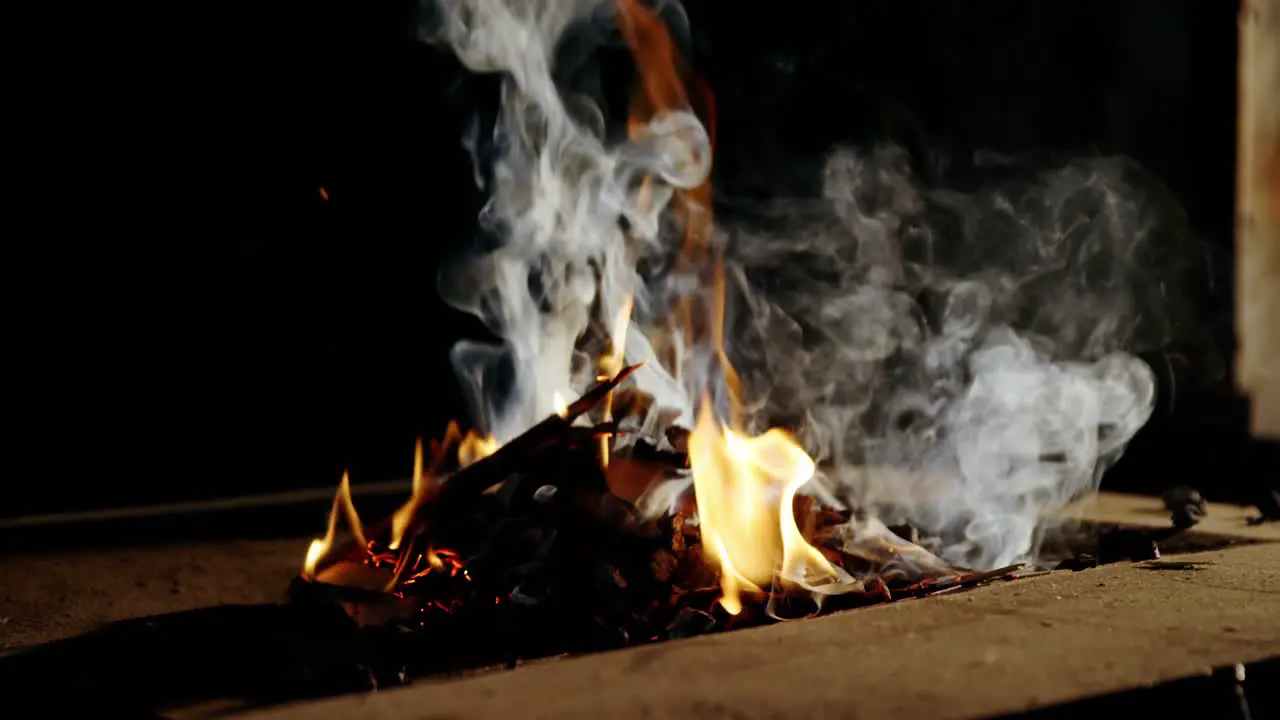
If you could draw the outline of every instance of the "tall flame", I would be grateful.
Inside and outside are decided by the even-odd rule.
[[[674,192],[673,208],[685,231],[684,241],[673,272],[684,277],[691,291],[681,296],[668,321],[666,338],[672,351],[668,369],[686,384],[686,393],[699,399],[688,451],[705,554],[720,568],[723,607],[734,615],[742,610],[741,594],[784,581],[823,593],[847,578],[806,541],[796,523],[793,506],[796,493],[814,475],[815,463],[789,433],[776,428],[754,437],[744,431],[738,378],[724,350],[725,278],[722,254],[712,243],[711,186],[709,176],[714,106],[708,87],[690,76],[663,21],[637,0],[617,0],[621,28],[634,56],[640,76],[630,109],[628,133],[634,143],[656,143],[668,165],[661,173]],[[453,447],[459,467],[465,467],[497,451],[499,443],[492,435],[464,434],[451,422],[442,440],[432,443],[431,461],[427,464],[420,440],[415,448],[412,498],[392,516],[390,550],[400,549],[432,490],[432,480]],[[621,371],[635,297],[631,294],[614,311],[608,345],[598,359],[597,369],[606,377]],[[349,482],[344,474],[325,537],[312,543],[303,572],[311,578],[322,557],[332,548],[338,513],[345,511],[358,540],[367,547],[350,499]],[[707,354],[713,362],[712,373],[699,368],[681,378],[686,351]],[[652,202],[658,177],[645,177],[638,187],[637,205],[646,207]],[[432,570],[441,571],[447,563],[428,545],[427,558]],[[609,467],[608,438],[600,443],[600,463]],[[567,402],[557,391],[552,404],[563,416]],[[612,397],[602,403],[605,420],[610,420]],[[722,415],[716,412],[717,400],[728,407]],[[687,86],[698,90],[691,99]],[[398,567],[393,585],[404,568]]]
[[[345,515],[354,540],[359,546],[368,548],[361,521],[351,498],[349,474],[344,471],[338,491],[335,495],[329,516],[325,537],[312,540],[305,557],[303,568],[303,576],[309,579],[314,578],[320,562],[331,550],[335,540],[339,515]]]
[[[432,453],[430,465],[424,465],[424,450],[421,438],[416,442],[413,469],[411,498],[392,515],[389,549],[395,550],[399,549],[418,511],[429,497],[430,489],[430,479],[438,474],[451,449],[456,445],[456,459],[459,467],[465,467],[490,455],[498,449],[500,443],[491,435],[483,435],[472,429],[464,435],[456,421],[450,421],[441,440],[432,440]]]
[[[715,358],[728,405],[727,421],[716,416],[708,387],[699,388],[700,404],[695,425],[689,440],[689,455],[704,550],[720,568],[723,607],[732,615],[742,611],[741,592],[757,591],[777,578],[807,586],[844,579],[822,554],[804,539],[795,521],[793,503],[797,491],[814,476],[815,462],[787,432],[776,428],[754,438],[741,432],[740,383],[724,349],[724,261],[711,245],[711,186],[708,178],[695,187],[676,193],[686,236],[676,268],[695,277],[698,288],[711,288],[711,297],[705,300],[691,294],[682,299],[674,320],[688,347],[709,346]],[[632,139],[644,139],[653,121],[670,111],[689,111],[690,103],[681,75],[686,74],[664,22],[636,0],[619,0],[621,26],[638,68],[639,84],[632,102],[629,129]],[[704,85],[702,111],[709,127],[713,124],[713,102]]]
[[[619,311],[610,330],[610,346],[602,356],[599,363],[601,380],[614,377],[623,369],[625,361],[625,341],[629,326],[634,305],[634,294],[629,294]],[[602,435],[599,439],[599,456],[602,467],[606,469],[609,467],[610,437]],[[602,418],[604,422],[612,421],[613,403],[613,395],[611,391],[603,401]]]

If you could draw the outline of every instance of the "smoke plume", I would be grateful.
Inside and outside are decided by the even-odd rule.
[[[717,226],[711,241],[724,252],[728,298],[725,345],[743,381],[752,429],[792,427],[825,471],[807,490],[893,522],[907,520],[938,537],[941,558],[970,567],[988,568],[1031,558],[1046,518],[1061,504],[1091,491],[1153,411],[1156,379],[1133,351],[1159,347],[1170,334],[1161,266],[1167,251],[1166,197],[1124,159],[1084,159],[1036,170],[1003,172],[962,193],[918,181],[905,151],[884,147],[835,149],[824,164],[821,197],[766,203]],[[502,441],[513,437],[590,383],[613,317],[634,296],[635,313],[625,341],[627,362],[647,362],[636,382],[687,425],[707,373],[699,370],[709,348],[655,352],[674,299],[705,291],[669,269],[680,239],[672,234],[666,206],[676,190],[697,186],[710,170],[710,136],[691,112],[670,112],[654,117],[643,142],[622,139],[596,97],[567,91],[565,80],[591,55],[564,41],[589,35],[596,46],[620,45],[614,4],[608,0],[436,0],[433,40],[447,43],[471,71],[504,75],[500,114],[494,128],[477,127],[489,202],[480,220],[495,244],[442,271],[440,287],[445,299],[483,319],[504,342],[500,347],[461,343],[453,356],[482,423]],[[667,4],[680,36],[684,14]],[[660,181],[642,190],[646,175]]]

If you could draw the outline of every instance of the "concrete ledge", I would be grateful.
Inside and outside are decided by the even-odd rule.
[[[1160,498],[1150,496],[1105,492],[1077,502],[1065,509],[1063,515],[1069,518],[1099,523],[1158,529],[1170,527],[1170,514]],[[1208,503],[1206,517],[1191,530],[1197,534],[1215,535],[1245,540],[1268,541],[1280,541],[1280,522],[1250,524],[1249,519],[1260,514],[1254,506]]]
[[[193,544],[165,547],[110,549],[41,555],[0,557],[0,651],[62,639],[87,632],[114,621],[225,604],[273,603],[283,600],[290,578],[298,573],[308,540],[250,541]]]
[[[1221,664],[1254,661],[1280,653],[1280,545],[1262,544],[1141,564],[1114,565],[1076,573],[1059,572],[957,594],[908,601],[811,620],[529,666],[509,672],[271,709],[240,716],[257,720],[296,720],[316,718],[617,718],[682,717],[776,718],[781,717],[888,717],[973,718],[1006,713],[1195,674]]]
[[[846,717],[929,716],[956,718],[1006,713],[1202,672],[1211,666],[1280,655],[1280,544],[1259,544],[1192,556],[1174,556],[1156,564],[1114,565],[1077,573],[1056,573],[957,594],[895,604],[809,621],[593,656],[534,664],[514,671],[266,711],[250,717],[482,717],[502,715],[576,717],[696,714],[713,716],[758,717],[820,712]],[[308,539],[213,543],[0,557],[0,650],[46,642],[86,632],[111,621],[222,604],[275,602],[297,570]],[[1168,516],[1158,498],[1107,494],[1072,509],[1077,517],[1099,522],[1167,528]],[[1247,526],[1248,508],[1214,505],[1197,531],[1256,540],[1280,539],[1280,526]]]

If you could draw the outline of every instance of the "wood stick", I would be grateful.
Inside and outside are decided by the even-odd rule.
[[[404,575],[409,562],[422,551],[423,536],[426,529],[433,527],[441,516],[441,507],[470,498],[478,497],[507,478],[516,471],[543,447],[561,440],[574,431],[573,422],[601,402],[642,364],[626,366],[609,380],[600,382],[567,407],[562,414],[549,416],[499,448],[493,453],[446,478],[427,498],[416,514],[411,535],[399,557],[388,589],[394,587]]]

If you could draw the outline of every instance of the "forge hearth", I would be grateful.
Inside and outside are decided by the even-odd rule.
[[[661,717],[698,716],[748,718],[835,716],[849,717],[974,718],[1016,712],[1067,700],[1204,673],[1217,666],[1251,662],[1280,654],[1280,619],[1265,599],[1280,591],[1280,545],[1265,544],[1179,557],[1176,562],[1121,564],[1075,573],[1054,573],[966,593],[874,607],[798,623],[788,623],[578,659],[566,659],[493,675],[262,712],[251,716],[259,720],[338,717]]]
[[[769,585],[755,586],[723,564],[708,542],[719,542],[719,534],[705,535],[694,496],[673,512],[647,518],[617,492],[635,473],[644,478],[687,472],[689,461],[682,438],[654,447],[641,438],[619,450],[614,444],[618,425],[593,415],[635,368],[626,368],[524,433],[479,458],[458,452],[471,461],[432,485],[423,481],[426,463],[419,450],[412,498],[385,522],[365,530],[352,504],[346,479],[335,498],[328,534],[312,544],[302,575],[291,585],[291,600],[301,608],[342,610],[372,639],[371,652],[360,664],[368,670],[370,689],[436,674],[559,655],[614,649],[956,591],[1025,574],[1021,564],[980,572],[956,569],[870,520],[822,507],[814,498],[783,493],[781,501],[757,509],[772,512],[755,530],[767,541],[769,532],[781,532],[783,547],[793,542]],[[785,572],[796,552],[810,553],[823,575],[817,579]],[[353,534],[345,548],[335,550],[336,527],[345,516]],[[437,445],[428,467],[436,470],[453,447]]]
[[[688,715],[746,718],[808,716],[970,718],[1014,712],[1065,700],[1202,673],[1215,666],[1251,662],[1280,654],[1280,619],[1258,599],[1280,591],[1280,545],[1262,545],[1179,557],[1175,560],[1117,565],[1076,573],[1057,573],[989,587],[971,593],[882,606],[832,616],[581,659],[567,659],[494,675],[254,714],[262,720],[387,715],[402,717],[670,717]]]
[[[826,617],[659,643],[590,657],[556,656],[534,661],[466,657],[485,637],[440,637],[435,644],[373,629],[366,641],[330,599],[301,614],[296,604],[218,607],[132,621],[66,643],[34,648],[0,660],[0,677],[16,699],[25,691],[44,698],[46,707],[91,697],[99,713],[113,707],[177,718],[370,688],[368,664],[388,648],[438,659],[441,646],[471,670],[455,665],[431,682],[398,690],[271,711],[266,717],[358,717],[364,714],[583,717],[598,713],[628,717],[647,711],[660,716],[698,712],[756,718],[833,711],[868,717],[981,717],[1188,676],[1212,667],[1259,660],[1280,653],[1280,620],[1262,599],[1280,591],[1279,528],[1247,525],[1248,509],[1210,504],[1205,521],[1235,536],[1199,534],[1197,542],[1232,545],[1221,551],[1181,553],[1196,546],[1169,546],[1160,560],[1048,573],[964,591],[840,612]],[[6,596],[0,609],[5,642],[28,644],[84,631],[99,621],[223,602],[243,602],[273,595],[295,569],[301,542],[241,543],[0,560],[0,572],[27,577],[23,596]],[[1159,499],[1102,495],[1091,511],[1112,521],[1128,518],[1130,531],[1167,520]],[[67,590],[88,583],[109,600]],[[686,630],[699,631],[699,617],[685,613]],[[856,713],[839,704],[858,696]]]
[[[961,592],[837,613],[826,617],[666,642],[612,653],[493,665],[400,689],[266,711],[261,717],[577,717],[704,714],[744,717],[806,716],[824,712],[860,717],[977,718],[1194,675],[1212,667],[1251,662],[1280,654],[1280,619],[1264,599],[1280,591],[1280,545],[1266,541],[1276,529],[1242,525],[1237,547],[1190,554],[1167,554],[1159,560],[1050,573]],[[116,643],[90,639],[74,662],[65,652],[44,673],[17,678],[21,653],[0,660],[0,677],[15,699],[28,691],[51,708],[82,693],[102,713],[115,706],[138,711],[167,693],[164,717],[201,717],[214,706],[219,714],[257,702],[298,700],[318,691],[291,696],[286,691],[321,682],[321,694],[360,689],[360,675],[299,676],[300,660],[344,659],[339,665],[355,670],[355,648],[338,624],[296,625],[287,606],[213,608],[172,618],[145,619],[112,629]],[[133,606],[145,612],[248,599],[240,583],[256,582],[255,591],[282,586],[304,543],[296,541],[4,559],[0,571],[27,577],[31,599],[5,598],[0,614],[8,617],[6,638],[30,643],[91,627],[95,618],[124,617]],[[1104,514],[1115,515],[1117,507],[1142,507],[1136,518],[1160,513],[1159,501],[1104,497]],[[66,591],[68,579],[90,582],[115,598],[109,605]],[[253,700],[235,694],[246,689],[275,694]],[[94,687],[110,680],[118,685],[111,693]],[[174,581],[152,582],[157,573],[169,573]],[[166,678],[186,685],[163,687],[157,683]],[[184,689],[195,693],[182,700],[174,694]]]

